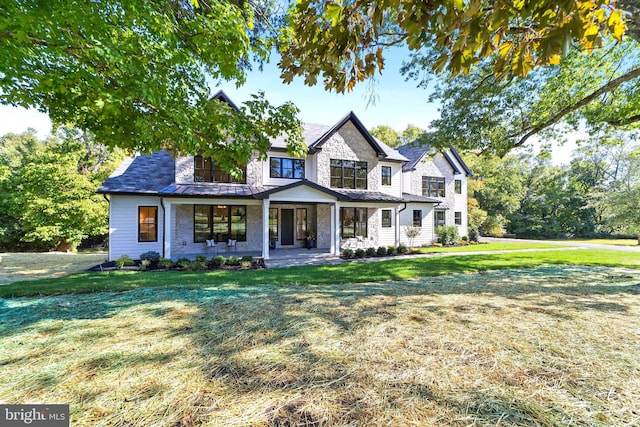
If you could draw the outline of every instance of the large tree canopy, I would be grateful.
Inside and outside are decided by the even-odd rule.
[[[179,153],[202,153],[216,157],[227,168],[247,160],[253,148],[265,153],[269,137],[288,131],[291,153],[304,154],[296,108],[291,103],[274,108],[259,94],[243,107],[243,114],[238,114],[224,102],[210,101],[211,84],[224,80],[243,84],[248,65],[253,58],[266,59],[274,37],[264,31],[268,26],[269,7],[254,2],[159,0],[107,1],[58,0],[42,1],[19,0],[0,3],[0,104],[35,108],[48,114],[54,124],[72,123],[91,132],[101,142],[143,152],[166,148]]]
[[[428,139],[431,144],[444,146],[453,141],[461,148],[473,148],[502,154],[557,124],[577,124],[582,118],[592,125],[604,124],[623,126],[640,121],[640,57],[637,40],[640,33],[640,8],[635,0],[524,1],[490,2],[479,0],[447,0],[440,2],[396,0],[345,2],[301,0],[293,13],[291,42],[284,50],[281,66],[283,79],[288,82],[298,75],[304,76],[306,84],[314,84],[322,76],[326,89],[344,92],[383,69],[385,49],[395,45],[406,45],[412,53],[403,71],[409,77],[417,78],[423,86],[430,84],[433,74],[438,74],[439,85],[433,97],[442,103],[442,118],[431,126],[440,133]]]

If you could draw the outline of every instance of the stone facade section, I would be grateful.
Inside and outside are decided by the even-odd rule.
[[[331,248],[331,205],[327,204],[318,204],[317,207],[317,248]]]
[[[330,188],[330,159],[362,161],[367,161],[368,176],[367,174],[367,186],[369,191],[380,191],[380,173],[378,165],[378,158],[376,152],[357,129],[351,122],[348,122],[336,132],[324,143],[320,152],[316,155],[317,161],[317,183],[322,186]]]

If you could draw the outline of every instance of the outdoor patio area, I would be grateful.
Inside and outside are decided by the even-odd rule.
[[[291,249],[274,249],[270,250],[270,259],[265,261],[266,267],[276,267],[302,265],[309,265],[321,263],[328,264],[341,262],[341,258],[330,253],[329,249],[320,249],[314,248],[310,249],[300,248],[293,248]],[[204,255],[209,259],[214,256],[220,255],[226,258],[230,256],[236,256],[240,258],[246,255],[250,255],[257,259],[262,257],[262,253],[258,251],[228,251],[223,250],[215,252],[214,251],[190,254],[186,254],[174,257],[175,259],[182,258],[187,258],[194,261],[197,255]]]

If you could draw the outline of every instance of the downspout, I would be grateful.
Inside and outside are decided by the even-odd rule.
[[[165,258],[165,237],[166,233],[165,226],[165,209],[164,200],[162,196],[160,198],[160,203],[162,207],[162,222],[163,226],[162,239],[162,257]]]
[[[400,244],[400,215],[402,211],[406,210],[407,206],[407,204],[408,203],[404,202],[404,207],[398,210],[397,220],[398,219],[396,226],[396,246]]]

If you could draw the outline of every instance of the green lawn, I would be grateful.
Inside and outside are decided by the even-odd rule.
[[[107,253],[103,252],[93,253],[74,253],[49,252],[45,253],[0,253],[0,285],[21,281],[48,278],[60,277],[86,270],[94,266],[103,262],[107,259]]]
[[[558,240],[565,243],[567,242],[571,243],[573,242],[577,243],[594,244],[604,245],[619,246],[638,246],[638,239],[572,239],[568,240]]]
[[[565,251],[395,260],[387,262],[235,273],[195,273],[83,274],[56,280],[20,283],[22,287],[35,286],[62,290],[131,289],[137,286],[157,286],[153,289],[33,298],[0,299],[0,401],[4,403],[47,402],[70,404],[73,427],[106,426],[350,426],[590,426],[637,425],[640,405],[640,305],[640,270],[563,264],[625,265],[640,268],[637,254],[569,250]],[[478,273],[445,274],[448,270]],[[355,278],[369,283],[349,283]]]
[[[436,276],[452,273],[464,273],[513,268],[525,268],[546,265],[577,265],[640,268],[640,253],[603,250],[584,250],[566,249],[549,251],[517,252],[497,254],[457,255],[422,258],[400,257],[388,261],[368,262],[351,262],[335,265],[310,266],[260,270],[200,272],[167,271],[163,272],[131,272],[81,273],[59,278],[16,283],[0,287],[0,297],[52,295],[109,291],[125,291],[143,288],[190,288],[269,285],[286,286],[303,286],[319,284],[334,284],[374,282]]]
[[[411,249],[414,251],[418,251],[421,253],[436,253],[459,252],[497,251],[514,250],[543,249],[557,248],[559,246],[551,243],[536,243],[515,241],[513,242],[493,242],[477,244],[471,244],[466,246],[446,247],[437,247],[415,248]]]

